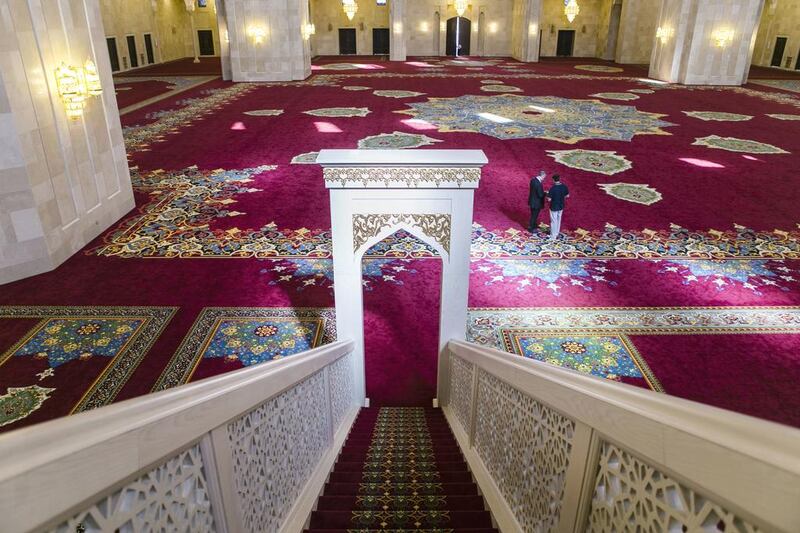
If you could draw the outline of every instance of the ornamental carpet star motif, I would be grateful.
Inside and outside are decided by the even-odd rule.
[[[407,104],[410,109],[396,112],[409,115],[437,126],[441,132],[475,132],[501,139],[541,138],[572,144],[588,139],[631,141],[635,135],[671,135],[660,128],[676,125],[659,119],[666,115],[639,111],[633,106],[609,104],[596,100],[571,99],[552,96],[525,96],[506,94],[493,96],[465,95],[453,98],[430,98],[426,101]]]
[[[554,158],[556,162],[563,164],[571,168],[608,175],[616,174],[632,168],[632,164],[624,156],[616,154],[614,151],[603,151],[577,149],[573,150],[551,150],[547,151],[548,155]]]
[[[702,111],[683,111],[683,113],[690,117],[699,119],[705,121],[746,121],[751,120],[753,116],[741,114],[724,112]]]
[[[385,133],[366,137],[358,141],[358,149],[406,149],[415,148],[440,142],[441,140],[433,138],[420,134],[412,134],[396,131],[392,133]]]
[[[311,116],[328,117],[366,117],[371,111],[365,107],[332,107],[330,108],[321,108],[304,111],[303,113]]]
[[[715,135],[702,138],[697,138],[693,144],[694,145],[706,146],[710,148],[742,153],[759,154],[787,154],[788,152],[778,147],[773,145],[752,140],[742,139],[730,137],[722,137]]]
[[[602,65],[590,65],[577,65],[573,68],[580,70],[595,72],[605,72],[609,73],[622,72],[625,70],[618,67],[614,67]]]
[[[649,206],[661,200],[662,196],[660,192],[646,184],[620,183],[610,183],[608,184],[598,184],[599,187],[612,197],[630,202]]]
[[[591,96],[604,99],[619,100],[626,101],[630,101],[639,99],[638,95],[627,92],[602,92],[589,95]]]
[[[518,87],[501,84],[494,84],[496,85],[489,84],[485,84],[480,87],[480,91],[488,92],[511,93],[518,92],[522,92],[522,89]]]

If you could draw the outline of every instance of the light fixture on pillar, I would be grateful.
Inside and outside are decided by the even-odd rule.
[[[247,33],[253,40],[255,44],[262,44],[266,38],[267,32],[266,28],[262,26],[250,26],[247,31]]]
[[[355,15],[358,10],[358,7],[355,0],[343,0],[343,8],[344,12],[349,20],[352,21]]]
[[[81,69],[63,63],[55,71],[57,89],[60,98],[65,107],[67,116],[71,119],[78,119],[82,114],[87,94],[85,82]]]
[[[306,23],[301,29],[301,30],[304,40],[309,40],[310,36],[315,34],[316,33],[315,26],[314,24]]]
[[[93,61],[87,60],[83,67],[75,67],[63,63],[55,72],[56,84],[59,96],[65,107],[67,116],[71,119],[78,119],[82,114],[89,96],[99,96],[103,91],[96,65]]]
[[[453,5],[456,12],[459,17],[463,16],[465,12],[468,7],[468,0],[455,0]]]
[[[565,5],[564,12],[569,23],[572,23],[579,14],[580,12],[580,7],[577,2],[577,0],[565,0]]]
[[[84,65],[84,71],[85,83],[88,95],[93,96],[101,95],[103,91],[98,71],[94,62],[89,59]]]
[[[712,37],[717,47],[723,48],[728,46],[733,40],[734,34],[734,30],[729,28],[720,28],[712,32]]]
[[[656,36],[662,44],[666,44],[669,40],[674,34],[674,29],[670,27],[658,27],[656,32]]]

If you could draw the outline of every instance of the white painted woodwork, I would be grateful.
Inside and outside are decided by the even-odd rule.
[[[439,323],[439,351],[441,355],[449,339],[465,339],[470,265],[470,252],[474,189],[478,187],[481,167],[488,161],[482,151],[468,150],[321,150],[316,162],[323,166],[326,185],[330,190],[334,276],[334,292],[338,336],[353,340],[356,365],[357,392],[362,403],[365,398],[363,301],[362,296],[362,255],[372,246],[400,229],[407,231],[436,250],[442,261],[441,311]],[[447,242],[425,233],[421,227],[409,222],[410,217],[417,216],[441,216],[449,218]],[[377,232],[362,240],[355,221],[360,218],[388,216],[397,215]]]
[[[439,377],[446,394],[439,399],[449,422],[501,530],[506,531],[627,531],[637,527],[650,532],[685,526],[691,531],[717,531],[716,523],[722,520],[730,531],[798,532],[800,523],[800,430],[698,403],[574,372],[522,357],[460,341],[452,341],[442,356],[447,374]]]
[[[263,526],[269,530],[300,531],[319,494],[358,411],[354,389],[352,342],[340,341],[283,360],[253,366],[183,386],[3,434],[0,439],[0,497],[0,514],[3,533],[50,530],[71,531],[88,517],[112,530],[123,525],[134,530],[172,530],[160,522],[141,523],[122,506],[109,512],[99,505],[118,492],[143,495],[134,510],[163,506],[178,531],[202,531],[212,518],[215,531],[246,532],[244,517],[257,517],[251,528]],[[270,481],[243,486],[236,483],[241,478]],[[194,489],[183,499],[179,499],[189,481]],[[325,392],[311,399],[309,390]],[[239,442],[248,446],[236,451]]]

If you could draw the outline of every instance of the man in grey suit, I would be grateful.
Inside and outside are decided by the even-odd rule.
[[[532,233],[538,229],[538,217],[540,212],[544,206],[545,200],[545,194],[542,183],[546,176],[546,172],[542,170],[539,174],[530,180],[529,189],[529,198],[528,203],[531,210],[531,214],[528,227],[528,231]]]

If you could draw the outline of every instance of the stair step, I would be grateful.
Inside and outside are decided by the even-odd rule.
[[[335,464],[334,472],[382,472],[388,469],[403,471],[410,471],[412,468],[417,471],[461,472],[468,471],[468,465],[463,461],[449,462],[427,462],[393,461],[390,463],[384,461],[378,462],[342,462],[341,460]]]
[[[463,462],[463,455],[459,452],[422,452],[412,453],[400,452],[394,453],[392,452],[370,455],[367,451],[354,453],[349,451],[343,451],[339,456],[338,461],[343,463],[352,462],[364,462],[368,460],[380,457],[382,459],[391,459],[396,462],[405,462],[413,460],[417,461],[432,462],[434,461],[442,463]]]
[[[454,528],[469,526],[491,528],[491,515],[486,511],[415,511],[316,511],[311,514],[310,528],[384,528],[388,527],[413,529],[422,527],[429,528],[443,527]]]
[[[392,495],[440,495],[478,495],[477,486],[473,482],[449,483],[375,483],[341,482],[329,481],[325,488],[324,495],[383,495],[387,494]]]
[[[447,529],[385,529],[355,529],[351,528],[345,529],[327,529],[307,529],[304,533],[441,533],[451,531]],[[457,533],[498,533],[497,529],[483,528],[459,528]]]
[[[386,496],[379,495],[369,496],[341,495],[343,496],[323,496],[318,500],[317,511],[368,510],[383,510],[386,506],[386,510],[401,509],[412,509],[416,508],[424,510],[434,509],[467,510],[482,509],[484,505],[483,497],[476,495],[435,495],[413,496],[406,495]]]
[[[420,483],[431,482],[458,483],[468,483],[473,481],[470,472],[433,472],[392,472],[387,474],[382,472],[332,472],[329,478],[331,482],[348,483],[378,483],[388,481],[395,483],[407,482],[407,483],[415,481]]]

